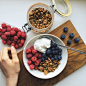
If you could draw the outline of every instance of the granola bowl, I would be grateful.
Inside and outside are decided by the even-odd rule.
[[[34,43],[39,37],[43,36],[47,36],[53,39],[54,41],[55,39],[55,42],[61,45],[65,45],[59,38],[53,35],[49,34],[42,34],[38,35],[29,40],[25,46],[23,52],[23,61],[24,65],[28,72],[32,74],[34,76],[38,78],[45,79],[53,78],[54,77],[61,73],[64,69],[67,63],[68,56],[67,49],[63,47],[58,46],[62,49],[62,59],[60,60],[60,64],[59,64],[57,69],[54,70],[56,71],[50,72],[49,73],[45,75],[43,74],[45,73],[38,70],[34,70],[36,69],[31,70],[30,67],[27,62],[28,62],[28,60],[26,56],[26,49],[29,48],[34,45]]]

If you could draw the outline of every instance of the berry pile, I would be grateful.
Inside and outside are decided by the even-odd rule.
[[[29,61],[27,62],[30,67],[30,69],[34,69],[37,70],[39,65],[41,61],[42,54],[36,50],[35,50],[33,46],[29,47],[31,48],[26,49],[26,57],[27,57]]]
[[[10,25],[7,25],[4,23],[1,24],[0,32],[0,36],[2,40],[3,45],[4,44],[7,44],[13,46],[17,49],[23,46],[25,42],[26,38],[26,33],[21,31],[21,30],[15,27],[11,27]]]
[[[42,61],[43,62],[48,59],[48,56],[50,58],[52,62],[53,62],[53,61],[58,59],[59,62],[62,58],[62,49],[57,46],[58,45],[52,42],[51,43],[51,47],[47,49],[45,53],[42,54],[41,62]]]

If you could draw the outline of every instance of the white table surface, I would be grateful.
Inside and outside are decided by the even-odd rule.
[[[0,23],[5,22],[18,27],[21,28],[24,24],[25,23],[27,22],[27,18],[26,16],[28,8],[33,4],[38,2],[42,2],[46,4],[50,5],[50,0],[0,0]],[[72,20],[71,21],[80,35],[86,45],[86,34],[85,36],[86,32],[86,0],[70,0],[70,1],[72,8],[72,13],[69,17],[63,18],[55,14],[54,24],[53,25],[50,31],[51,31],[62,24],[68,20]],[[67,77],[56,84],[53,86],[86,86],[86,65],[85,65],[73,73],[71,74]],[[2,72],[1,71],[0,69],[0,86],[6,86],[6,79]],[[29,33],[28,31],[28,35],[27,33],[28,37],[27,40],[28,40],[34,36],[38,34],[32,32],[31,30]],[[0,49],[1,51],[1,47]]]

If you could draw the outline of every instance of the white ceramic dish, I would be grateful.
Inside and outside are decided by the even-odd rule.
[[[67,49],[66,48],[62,48],[61,46],[62,52],[62,60],[59,62],[62,63],[58,66],[58,70],[57,68],[54,72],[51,72],[46,75],[44,75],[44,72],[40,72],[39,70],[32,70],[30,69],[28,64],[27,63],[28,59],[26,57],[26,52],[25,54],[26,49],[31,47],[34,43],[40,36],[47,35],[51,37],[59,44],[65,45],[59,38],[53,35],[49,34],[42,34],[38,35],[34,37],[28,41],[24,48],[23,55],[23,60],[25,67],[29,73],[30,73],[34,76],[38,78],[44,79],[48,79],[56,76],[60,73],[62,72],[62,71],[65,67],[67,62],[68,56]]]

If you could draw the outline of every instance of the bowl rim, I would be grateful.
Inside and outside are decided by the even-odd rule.
[[[65,46],[65,45],[61,39],[54,35],[50,34],[41,34],[37,35],[33,37],[28,41],[24,47],[23,52],[23,62],[26,69],[29,73],[38,78],[43,79],[49,79],[54,77],[58,75],[63,71],[67,64],[68,58],[68,52],[66,48],[67,56],[67,58],[65,64],[63,68],[60,72],[55,75],[51,77],[46,77],[48,78],[45,77],[43,77],[39,76],[41,77],[36,76],[33,74],[31,74],[33,73],[29,71],[26,66],[24,62],[24,55],[25,49],[29,42],[35,38],[35,37],[44,35],[48,35],[56,38],[61,42],[62,42],[63,45]],[[45,74],[45,76],[46,76],[46,75]]]

